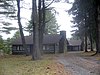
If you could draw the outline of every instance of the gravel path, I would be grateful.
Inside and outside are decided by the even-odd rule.
[[[68,53],[70,54],[65,55],[67,56],[61,55],[57,57],[57,61],[65,66],[65,69],[70,71],[72,75],[100,75],[100,63],[97,63],[97,61],[89,60],[79,56],[74,53]],[[100,62],[100,61],[99,60],[99,62]]]

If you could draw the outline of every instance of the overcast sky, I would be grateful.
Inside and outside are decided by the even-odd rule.
[[[72,37],[71,36],[71,32],[70,31],[72,30],[71,26],[73,24],[69,21],[72,20],[72,17],[65,11],[68,10],[73,6],[71,4],[65,3],[55,3],[51,5],[54,7],[55,7],[56,11],[60,13],[57,15],[56,16],[57,21],[60,26],[60,30],[65,30],[66,32],[67,39],[68,38]]]
[[[60,30],[65,30],[66,31],[66,36],[67,36],[67,38],[70,38],[71,37],[71,32],[70,32],[72,30],[71,25],[73,24],[70,21],[72,19],[71,16],[69,16],[67,12],[65,12],[65,10],[69,10],[71,8],[72,5],[70,4],[62,2],[62,3],[53,3],[51,6],[51,7],[55,7],[56,10],[59,14],[56,15],[57,23],[58,23],[58,25],[60,25]],[[21,9],[21,17],[25,18],[21,20],[22,21],[22,25],[25,26],[29,19],[30,21],[31,11],[28,9],[31,8],[31,0],[25,0],[25,3],[22,3],[24,7],[24,6],[27,7],[27,9]],[[15,32],[15,31],[12,32],[12,34],[8,35],[7,34],[3,34],[3,38],[6,39],[7,37],[12,37]],[[18,27],[17,21],[12,21],[13,25],[15,26]],[[73,0],[69,0],[73,2]],[[24,4],[27,3],[28,5]],[[27,35],[27,33],[24,34]],[[26,18],[26,19],[25,19]],[[6,36],[6,37],[5,37]]]

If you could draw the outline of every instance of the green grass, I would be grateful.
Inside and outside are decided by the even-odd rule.
[[[49,73],[47,70],[48,65],[50,65],[54,64],[54,62],[51,57],[47,57],[41,60],[32,61],[31,58],[31,56],[25,57],[27,56],[18,55],[14,55],[16,56],[12,55],[8,56],[10,55],[0,58],[0,75],[55,75],[53,70],[52,69]]]

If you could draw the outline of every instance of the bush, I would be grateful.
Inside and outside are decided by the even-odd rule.
[[[11,52],[11,47],[6,45],[3,50],[5,52],[3,53],[10,54]]]

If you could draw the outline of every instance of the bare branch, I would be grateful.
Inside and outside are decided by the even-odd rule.
[[[8,5],[0,4],[0,7],[9,6],[14,6],[12,5]]]
[[[12,25],[11,23],[7,22],[2,22],[3,25],[7,26]]]
[[[53,1],[45,7],[45,9],[49,7],[54,1],[55,0],[51,0]]]
[[[45,21],[45,23],[48,23],[53,17],[54,19],[54,16],[49,19],[50,20]]]
[[[3,11],[5,12],[0,12],[0,14],[14,14],[16,12],[9,12]]]

